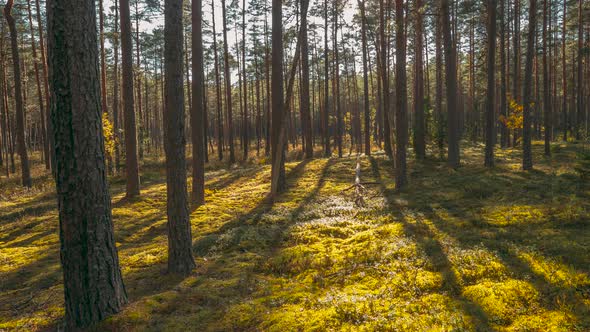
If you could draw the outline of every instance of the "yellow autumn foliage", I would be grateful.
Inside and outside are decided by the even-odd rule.
[[[113,126],[108,117],[108,113],[103,113],[102,119],[105,150],[105,154],[111,156],[114,152],[114,150],[116,142],[116,138],[114,134],[114,130]]]

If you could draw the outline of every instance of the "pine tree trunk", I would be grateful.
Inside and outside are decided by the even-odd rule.
[[[193,104],[191,109],[192,149],[193,156],[192,165],[193,172],[192,177],[192,201],[198,205],[204,204],[204,155],[206,146],[203,141],[204,137],[204,128],[206,124],[204,120],[204,114],[206,110],[204,107],[204,77],[203,51],[202,28],[202,0],[192,0],[192,76],[192,96]]]
[[[577,63],[577,108],[576,131],[576,139],[581,141],[582,135],[582,127],[586,122],[585,118],[584,99],[584,89],[583,52],[584,42],[583,29],[584,25],[583,16],[583,4],[582,0],[578,0],[578,36],[577,55],[576,59]]]
[[[547,30],[548,26],[548,19],[547,0],[544,0],[543,5],[543,36],[542,34],[543,42],[543,75],[544,113],[544,125],[545,129],[544,136],[545,141],[544,148],[544,152],[545,156],[551,156],[551,150],[550,145],[551,141],[552,123],[551,119],[552,115],[552,106],[549,77],[549,71],[547,57],[549,51],[547,42],[548,40]]]
[[[331,149],[329,137],[330,132],[329,119],[329,59],[328,36],[328,0],[324,0],[324,108],[323,117],[324,139],[324,157],[331,157]]]
[[[103,0],[99,0],[99,30],[100,52],[100,69],[101,91],[101,100],[102,112],[108,116],[107,88],[106,61],[106,57],[104,41],[104,13]],[[105,151],[107,160],[107,167],[110,174],[114,173],[113,172],[113,164],[112,155]]]
[[[270,68],[271,62],[270,49],[268,39],[268,29],[267,16],[268,8],[266,0],[264,13],[265,11],[264,27],[265,49],[265,71],[266,91],[265,114],[266,120],[265,143],[265,155],[270,157],[271,147],[271,77]]]
[[[521,68],[520,63],[520,33],[521,35],[520,26],[520,0],[515,0],[514,9],[514,20],[513,47],[514,56],[513,63],[513,88],[512,97],[515,102],[520,103],[520,72]],[[512,145],[516,147],[519,135],[520,129],[515,129],[514,132]]]
[[[134,102],[134,82],[132,58],[132,41],[129,0],[119,0],[121,20],[121,35],[122,57],[123,101],[125,140],[125,159],[126,173],[126,194],[127,198],[131,198],[140,194],[140,185],[137,146],[136,120]]]
[[[139,30],[139,19],[140,15],[139,10],[139,0],[134,0],[135,14],[135,39],[136,71],[134,72],[136,81],[136,87],[135,85],[137,96],[136,103],[137,109],[137,113],[139,117],[138,125],[139,133],[138,149],[139,153],[139,158],[143,160],[144,154],[144,146],[143,142],[145,137],[145,126],[146,126],[142,104],[142,88],[141,65],[140,57],[141,49]]]
[[[114,35],[112,43],[113,43],[113,58],[114,56],[113,64],[114,68],[113,73],[113,119],[115,146],[114,152],[115,154],[115,170],[118,174],[120,170],[120,140],[121,142],[119,131],[120,126],[119,119],[119,107],[120,103],[119,92],[119,25],[119,18],[118,1],[114,1],[115,16],[114,21]]]
[[[9,167],[9,156],[11,148],[10,140],[10,136],[8,132],[8,109],[5,102],[5,84],[4,53],[4,26],[2,29],[0,36],[0,125],[2,140],[2,149],[5,154],[5,158],[6,170],[5,174],[7,178],[10,176]]]
[[[443,100],[443,73],[442,28],[442,19],[439,15],[434,18],[436,26],[435,31],[435,56],[436,78],[435,104],[436,114],[437,135],[436,135],[439,152],[442,157],[444,144],[444,117],[442,98]]]
[[[36,12],[36,17],[38,25],[39,41],[42,68],[43,72],[43,84],[45,100],[45,109],[46,137],[46,141],[49,146],[50,162],[50,169],[55,172],[53,165],[55,163],[53,151],[54,149],[54,144],[52,135],[50,134],[51,130],[51,124],[49,112],[50,98],[48,79],[47,59],[46,57],[45,44],[44,33],[41,16],[41,12],[39,0],[35,0]]]
[[[192,244],[186,178],[186,166],[185,149],[186,139],[184,134],[185,124],[184,90],[183,85],[183,51],[182,0],[165,0],[165,16],[164,39],[166,106],[164,114],[167,192],[168,240],[168,272],[187,276],[195,266],[194,258],[192,252]]]
[[[536,0],[530,0],[529,17],[529,25],[527,43],[524,84],[523,97],[523,166],[523,170],[532,170],[533,166],[531,140],[531,128],[532,78],[533,60],[535,48],[536,22]]]
[[[389,88],[388,65],[388,59],[387,40],[385,32],[387,22],[385,16],[384,0],[380,0],[379,12],[380,12],[380,55],[381,53],[380,63],[382,86],[382,90],[383,106],[382,110],[383,114],[383,125],[384,147],[386,155],[391,159],[393,158],[393,151],[391,141],[391,118],[394,114],[390,114],[390,93]]]
[[[302,80],[301,84],[300,99],[302,130],[305,143],[304,147],[305,157],[308,159],[313,158],[312,131],[312,124],[310,112],[310,91],[309,84],[310,80],[309,59],[308,34],[308,29],[307,16],[302,14],[301,17],[301,32],[302,36],[301,53]],[[303,2],[308,0],[301,0],[301,7],[303,7]]]
[[[407,104],[406,63],[406,42],[407,40],[405,32],[404,4],[403,0],[395,0],[396,22],[396,75],[395,79],[396,83],[396,117],[395,121],[396,129],[395,177],[396,190],[402,190],[407,184],[406,155],[406,148],[408,137]]]
[[[96,26],[96,9],[93,2],[81,2],[69,0],[52,0],[47,3],[49,72],[52,89],[51,102],[51,115],[55,140],[56,173],[60,226],[61,260],[63,269],[66,321],[68,330],[86,327],[120,311],[128,300],[121,275],[113,231],[110,197],[105,168],[104,141],[101,120],[102,116],[99,76],[99,61]]]
[[[21,175],[22,185],[26,187],[32,187],[32,182],[30,174],[29,162],[25,138],[25,120],[22,85],[20,62],[20,56],[18,46],[18,40],[16,24],[11,12],[13,5],[13,0],[8,0],[8,1],[4,8],[4,14],[8,23],[10,35],[14,73],[15,96],[16,112],[16,141],[17,149],[21,162]]]
[[[225,136],[223,134],[223,116],[222,107],[221,86],[221,82],[219,68],[219,63],[217,45],[215,18],[215,0],[212,0],[211,4],[212,12],[213,45],[214,57],[214,63],[216,91],[216,101],[217,115],[218,135],[217,139],[218,147],[218,159],[221,161],[223,158],[223,149]]]
[[[334,69],[334,76],[333,80],[334,84],[334,91],[333,91],[335,102],[334,106],[335,106],[336,119],[337,123],[335,136],[338,153],[338,157],[341,158],[343,154],[342,151],[343,121],[342,116],[342,112],[340,100],[340,71],[338,39],[338,31],[339,27],[338,19],[339,13],[338,6],[339,0],[332,0],[334,7],[334,24],[333,35]]]
[[[501,82],[500,85],[500,116],[503,120],[507,119],[507,72],[505,44],[506,46],[505,21],[504,17],[505,13],[505,0],[500,0],[500,62],[501,60],[500,77]],[[505,121],[502,121],[500,125],[501,126],[500,139],[501,147],[504,148],[508,147],[509,143],[509,133]]]
[[[361,14],[361,35],[362,45],[363,67],[363,78],[364,100],[364,141],[365,154],[369,157],[371,154],[370,127],[370,105],[369,94],[368,71],[369,73],[368,64],[368,59],[367,30],[367,26],[365,8],[365,0],[358,0],[360,10]]]
[[[460,163],[459,138],[459,132],[458,128],[459,122],[457,104],[457,79],[455,43],[451,33],[449,5],[449,0],[441,0],[442,30],[444,42],[444,50],[447,90],[447,113],[448,149],[448,165],[455,169],[459,167]]]
[[[243,156],[244,160],[248,160],[249,140],[249,127],[248,102],[248,90],[246,64],[246,32],[245,34],[246,22],[245,18],[246,16],[246,0],[242,0],[242,59],[243,91],[244,104],[243,115]]]
[[[496,71],[495,66],[496,44],[496,0],[487,0],[487,34],[488,38],[487,45],[487,76],[486,107],[485,158],[484,165],[487,167],[494,167],[494,149],[496,137],[495,116],[496,109],[495,106],[495,89],[496,85],[495,76]]]
[[[30,0],[27,0],[27,5],[29,26],[31,35],[31,46],[34,65],[34,69],[36,82],[38,101],[40,118],[39,118],[41,130],[41,138],[43,146],[43,155],[46,169],[50,169],[50,154],[48,137],[46,129],[46,119],[47,119],[41,84],[40,76],[39,61],[37,55],[37,48],[35,38],[35,33],[33,24],[32,19],[32,13]]]
[[[566,62],[566,30],[567,8],[565,0],[563,3],[562,34],[562,80],[563,98],[562,102],[563,122],[563,140],[567,142],[568,128],[569,130],[568,113],[567,103],[568,93],[567,85]]]
[[[424,85],[423,58],[423,7],[422,0],[417,0],[415,10],[416,14],[415,29],[415,68],[414,91],[414,108],[415,116],[414,139],[414,148],[417,159],[425,159],[425,129],[424,106]]]
[[[283,191],[286,185],[284,163],[285,147],[286,143],[285,139],[281,140],[281,136],[285,136],[285,127],[283,79],[283,59],[282,16],[282,0],[272,0],[272,99],[272,116],[271,139],[271,158],[272,162],[271,177],[271,197],[275,197],[276,194]]]
[[[224,50],[224,75],[226,98],[226,116],[228,131],[229,155],[229,163],[231,164],[235,163],[234,141],[233,136],[232,111],[232,90],[229,61],[228,43],[227,36],[227,24],[226,1],[222,0],[223,33],[224,44],[223,48]]]

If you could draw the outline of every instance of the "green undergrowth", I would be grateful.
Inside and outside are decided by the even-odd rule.
[[[116,176],[112,181],[114,224],[121,265],[130,302],[123,311],[91,329],[95,331],[545,331],[590,331],[590,240],[588,186],[576,170],[581,144],[554,144],[552,159],[542,158],[542,146],[535,144],[535,171],[520,171],[520,150],[497,150],[497,168],[483,168],[483,146],[465,146],[461,169],[449,170],[441,159],[433,158],[421,162],[409,161],[409,188],[400,192],[394,190],[393,165],[381,154],[361,158],[361,181],[366,182],[365,207],[356,207],[348,189],[354,180],[355,157],[294,161],[287,164],[288,189],[271,205],[265,198],[269,190],[270,170],[264,163],[253,161],[233,168],[211,167],[206,173],[206,205],[190,210],[197,268],[187,279],[166,275],[167,250],[164,171],[155,160],[144,169],[142,197],[129,201],[124,200],[124,180]],[[0,224],[0,330],[50,330],[62,326],[64,314],[55,197],[50,178],[37,171],[33,190],[21,190],[14,180],[1,179]]]

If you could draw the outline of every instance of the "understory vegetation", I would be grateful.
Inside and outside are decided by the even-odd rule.
[[[124,199],[125,181],[121,176],[110,179],[115,232],[122,271],[130,302],[123,311],[92,328],[97,331],[258,331],[326,330],[405,331],[590,331],[590,199],[590,186],[579,177],[579,154],[588,148],[580,144],[552,144],[553,158],[544,160],[542,143],[534,142],[535,171],[522,172],[520,149],[497,150],[495,169],[481,166],[483,147],[479,145],[464,147],[463,168],[449,169],[443,160],[431,158],[421,162],[410,161],[409,186],[401,192],[394,191],[394,165],[382,154],[361,158],[361,181],[366,183],[365,207],[356,206],[348,189],[354,181],[356,156],[286,162],[287,190],[271,204],[265,197],[270,187],[270,167],[260,160],[232,167],[208,166],[206,174],[206,204],[190,212],[197,269],[186,279],[166,274],[167,245],[165,172],[160,159],[149,159],[142,170],[142,196],[129,200]],[[34,188],[24,189],[15,178],[0,180],[0,330],[53,330],[63,324],[63,288],[59,254],[58,213],[52,178],[44,170],[38,155],[33,157]]]

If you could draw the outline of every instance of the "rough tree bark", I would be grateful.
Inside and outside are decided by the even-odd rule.
[[[114,237],[111,210],[111,201],[106,177],[99,74],[96,22],[96,10],[94,1],[50,0],[47,6],[49,75],[51,83],[51,115],[55,142],[56,170],[56,184],[58,199],[60,226],[61,260],[63,269],[66,321],[69,329],[83,328],[119,311],[127,301],[126,291],[122,280]]]

